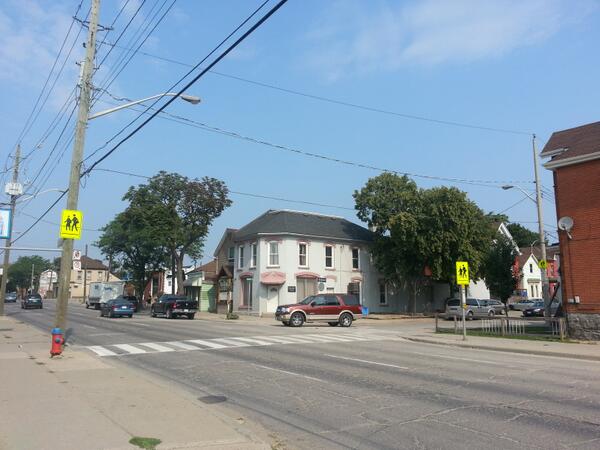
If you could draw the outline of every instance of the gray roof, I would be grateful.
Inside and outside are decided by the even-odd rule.
[[[256,236],[268,234],[272,235],[287,234],[315,237],[371,242],[374,234],[366,228],[340,217],[323,215],[313,213],[285,210],[270,210],[265,213],[240,229],[235,234],[235,241],[245,240]]]

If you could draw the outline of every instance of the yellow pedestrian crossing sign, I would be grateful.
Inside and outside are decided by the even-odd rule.
[[[542,259],[542,260],[539,261],[539,265],[538,263],[540,269],[546,269],[547,267],[547,261]]]
[[[458,285],[469,285],[469,269],[468,262],[462,261],[456,261],[456,281]]]
[[[63,210],[62,215],[60,227],[60,237],[64,239],[80,239],[81,237],[82,223],[83,215],[81,211],[77,210]]]

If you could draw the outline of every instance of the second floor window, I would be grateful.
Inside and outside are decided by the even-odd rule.
[[[359,269],[359,253],[360,253],[358,248],[352,248],[352,268],[355,269]]]
[[[333,247],[332,245],[328,245],[326,246],[325,247],[325,267],[328,268],[334,268]]]
[[[530,273],[533,273],[533,264],[529,264]]]
[[[250,267],[256,267],[257,261],[257,245],[258,244],[255,243],[251,244],[251,256]]]
[[[238,264],[238,268],[242,268],[244,265],[244,248],[243,246],[239,246],[239,253]]]
[[[270,242],[269,245],[269,265],[272,266],[278,266],[279,264],[278,242]]]
[[[228,260],[229,264],[233,264],[234,262],[234,247],[229,247],[228,252]]]
[[[307,261],[307,244],[305,243],[300,243],[299,242],[298,247],[299,267],[306,267],[308,266]]]

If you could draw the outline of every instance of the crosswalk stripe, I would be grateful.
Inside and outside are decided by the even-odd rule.
[[[272,341],[285,344],[296,343],[306,343],[306,340],[298,339],[293,337],[273,336],[259,336],[257,337],[263,340]]]
[[[138,348],[132,345],[126,344],[115,344],[114,347],[116,347],[128,353],[133,354],[140,354],[147,353],[147,351],[143,349]]]
[[[341,336],[335,335],[306,335],[310,337],[321,338],[325,338],[329,340],[344,342],[358,340],[365,340],[365,338],[363,338],[352,336],[347,335]]]
[[[140,343],[136,345],[141,345],[149,348],[156,351],[161,352],[170,352],[175,351],[175,349],[162,345],[155,343]]]
[[[219,343],[213,342],[206,340],[197,339],[195,340],[188,340],[185,342],[189,342],[211,348],[218,349],[227,348],[227,346]]]
[[[166,342],[166,344],[185,350],[201,350],[201,348],[200,347],[184,343],[184,342],[173,341],[171,342]]]
[[[114,352],[101,346],[90,346],[88,348],[100,356],[115,356],[118,355]]]
[[[243,347],[250,346],[250,344],[242,342],[236,340],[236,338],[217,338],[211,340],[216,342],[226,344],[229,346],[239,347]]]
[[[245,342],[248,342],[252,344],[263,345],[273,345],[273,343],[271,342],[266,342],[268,341],[252,338],[247,338],[239,337],[234,339]]]

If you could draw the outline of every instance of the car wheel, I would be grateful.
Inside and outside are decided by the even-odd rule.
[[[492,310],[491,309],[488,313],[488,317],[491,318],[493,318],[495,316],[495,312]]]
[[[100,313],[100,317],[104,317],[104,313],[102,310]]]
[[[302,326],[305,320],[303,314],[299,312],[296,312],[291,315],[289,325],[293,327],[298,327]]]
[[[86,303],[86,309],[89,309],[89,305],[90,304]]]
[[[472,311],[469,311],[466,316],[466,319],[470,321],[472,321],[474,319],[474,315]]]
[[[109,311],[108,314],[108,318],[113,318],[114,316],[112,311]]]
[[[353,321],[353,318],[351,314],[347,313],[344,313],[340,316],[339,321],[340,326],[345,327],[350,327]]]
[[[170,310],[167,310],[166,314],[166,318],[169,319],[173,319],[174,317],[172,311],[172,310],[168,309]]]
[[[334,327],[339,325],[339,322],[328,322],[328,325]]]
[[[157,316],[153,307],[151,309],[151,317],[156,318],[154,317],[158,317]]]
[[[189,320],[194,320],[195,314],[196,313],[191,313],[193,314],[188,314],[187,316]]]

